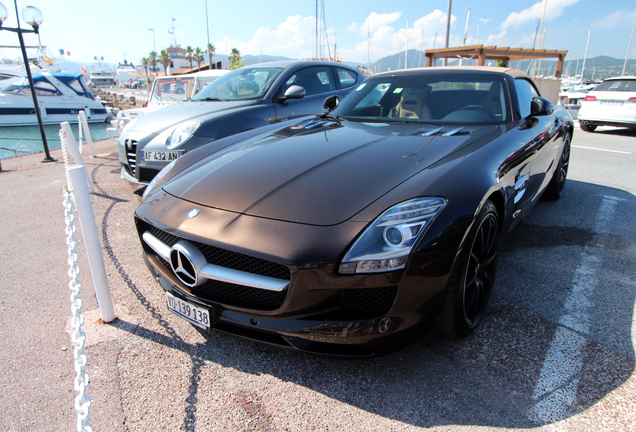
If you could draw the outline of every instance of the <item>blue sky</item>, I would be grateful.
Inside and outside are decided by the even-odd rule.
[[[176,44],[204,48],[210,40],[220,54],[226,54],[235,47],[243,54],[283,56],[293,58],[314,57],[316,49],[315,26],[316,0],[254,0],[230,1],[207,0],[208,22],[206,26],[206,0],[109,0],[105,2],[80,0],[18,0],[18,8],[33,4],[43,12],[44,20],[41,29],[41,40],[52,56],[57,56],[60,49],[71,52],[69,60],[87,62],[98,56],[111,63],[121,62],[125,59],[136,64],[156,46],[157,52],[171,44],[174,36],[169,33],[174,18]],[[543,48],[569,51],[566,60],[584,57],[588,32],[591,28],[588,58],[604,55],[625,59],[632,29],[636,22],[636,2],[629,0],[522,0],[504,2],[499,0],[453,0],[450,46],[462,46],[469,8],[471,9],[466,45],[477,44],[532,48],[537,25],[545,12]],[[384,0],[348,1],[324,0],[324,14],[331,54],[336,42],[338,55],[344,60],[364,64],[404,50],[408,44],[409,49],[425,49],[444,47],[448,0]],[[1,0],[10,12],[4,26],[13,27],[17,24],[13,1]],[[17,36],[9,31],[0,32],[0,45],[17,45]],[[19,58],[21,53],[17,49],[0,48],[0,58]],[[25,34],[27,44],[37,44],[37,37]],[[636,40],[630,51],[630,58],[636,58]],[[539,37],[534,44],[539,47]]]

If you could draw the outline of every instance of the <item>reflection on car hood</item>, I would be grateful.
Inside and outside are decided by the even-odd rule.
[[[247,101],[190,101],[184,102],[174,105],[164,107],[140,117],[131,130],[138,132],[155,133],[188,120],[196,120],[200,117],[222,112],[237,108],[254,105],[255,100]]]
[[[282,129],[261,139],[244,141],[212,154],[180,173],[162,188],[170,194],[201,205],[254,216],[322,226],[338,224],[350,218],[398,185],[456,150],[497,130],[498,126],[487,126],[466,128],[451,136],[439,136],[457,129],[456,127],[446,127],[434,135],[425,135],[439,128],[432,126],[396,126],[324,121],[308,122]]]

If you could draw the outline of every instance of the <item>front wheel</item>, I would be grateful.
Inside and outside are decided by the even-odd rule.
[[[570,154],[570,137],[568,134],[565,139],[563,150],[556,169],[550,182],[541,197],[547,200],[555,201],[559,199],[566,180],[569,166]]]
[[[474,331],[484,316],[494,283],[499,251],[499,218],[495,205],[490,201],[486,201],[479,213],[466,239],[449,278],[445,292],[445,296],[441,311],[437,321],[437,329],[443,334],[450,337],[466,337]]]

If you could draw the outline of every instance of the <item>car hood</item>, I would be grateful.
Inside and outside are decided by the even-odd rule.
[[[142,132],[146,134],[155,133],[176,125],[188,120],[197,120],[203,116],[211,116],[215,114],[235,109],[255,105],[255,100],[247,101],[189,101],[164,107],[150,112],[143,116],[140,116],[132,127],[130,131],[138,132]]]
[[[498,130],[497,125],[466,128],[446,127],[434,134],[438,127],[428,126],[373,124],[319,120],[310,120],[255,139],[243,141],[210,155],[181,172],[163,186],[164,191],[176,197],[200,205],[253,216],[321,226],[336,225],[348,219],[400,184],[459,149]],[[454,132],[446,137],[439,134]]]

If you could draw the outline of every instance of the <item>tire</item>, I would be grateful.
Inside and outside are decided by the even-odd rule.
[[[596,130],[597,126],[595,125],[590,125],[586,123],[582,122],[580,122],[580,128],[584,131],[589,132],[593,132]]]
[[[462,247],[462,251],[459,255],[454,265],[446,287],[442,307],[436,323],[436,327],[440,333],[446,336],[455,338],[468,336],[475,330],[485,314],[495,278],[499,252],[499,237],[500,233],[499,218],[495,205],[489,200],[484,205],[480,211]]]
[[[555,201],[559,199],[566,180],[569,166],[571,140],[569,135],[567,135],[565,141],[563,150],[557,167],[550,182],[544,192],[541,198],[548,200]]]

